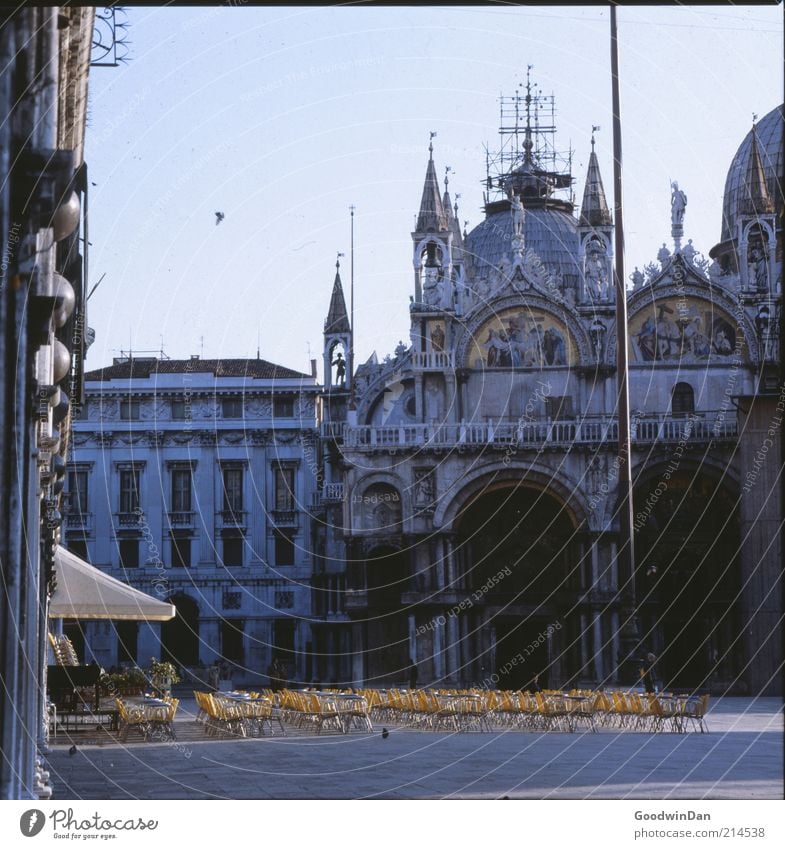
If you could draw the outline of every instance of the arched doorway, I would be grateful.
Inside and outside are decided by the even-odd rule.
[[[196,666],[199,662],[199,648],[198,625],[199,613],[197,603],[187,595],[176,595],[168,600],[176,607],[176,617],[162,624],[161,631],[162,658],[181,666]]]
[[[738,557],[740,538],[736,500],[726,487],[707,475],[678,472],[667,480],[655,477],[635,492],[635,514],[639,527],[636,534],[636,588],[642,652],[653,651],[658,657],[659,673],[665,687],[687,689],[731,685],[743,668],[742,628],[739,600],[741,585]]]
[[[406,553],[387,545],[374,548],[366,558],[366,583],[368,595],[367,624],[366,680],[370,687],[384,682],[400,684],[405,679],[409,656],[408,617],[401,610],[401,595],[408,589],[409,573]]]
[[[579,641],[576,634],[570,639],[574,617],[572,613],[580,588],[580,557],[573,516],[561,501],[545,492],[518,485],[503,484],[487,490],[464,508],[456,523],[458,534],[455,550],[461,586],[472,601],[470,627],[475,628],[477,656],[470,665],[471,678],[484,681],[488,676],[501,689],[527,687],[536,679],[541,687],[561,684],[577,671],[580,659],[572,656]]]

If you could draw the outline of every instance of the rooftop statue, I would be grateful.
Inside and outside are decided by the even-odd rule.
[[[678,184],[675,180],[672,184],[671,208],[672,212],[672,224],[679,226],[683,224],[684,216],[687,203],[687,197],[685,193],[679,189]]]

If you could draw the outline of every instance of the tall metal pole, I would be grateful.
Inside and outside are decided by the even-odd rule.
[[[616,304],[616,327],[617,335],[616,358],[618,397],[618,501],[619,539],[617,549],[618,577],[622,619],[620,638],[621,658],[619,673],[624,677],[636,674],[630,668],[639,639],[636,618],[635,563],[633,533],[633,501],[631,471],[631,451],[629,405],[628,333],[624,262],[624,238],[622,196],[622,145],[620,107],[618,48],[616,6],[611,3],[610,11],[613,126],[615,258],[614,277]]]
[[[350,207],[350,334],[350,347],[348,361],[348,367],[350,390],[350,409],[354,409],[354,385],[353,381],[354,365],[354,346],[355,342],[354,335],[354,233],[354,219],[355,207],[352,203]]]

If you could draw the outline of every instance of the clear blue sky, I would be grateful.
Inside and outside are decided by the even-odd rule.
[[[322,328],[329,301],[337,250],[346,252],[344,282],[348,290],[349,205],[356,205],[356,344],[358,363],[376,349],[381,357],[408,337],[408,301],[413,289],[410,238],[426,165],[429,130],[437,131],[434,156],[440,174],[452,165],[450,192],[461,194],[459,215],[473,226],[482,220],[483,143],[497,137],[499,93],[513,93],[530,63],[543,92],[556,94],[558,145],[575,147],[576,193],[582,194],[592,123],[602,126],[596,144],[609,201],[612,194],[608,8],[247,8],[224,6],[213,8],[133,8],[128,11],[133,59],[126,67],[92,69],[86,155],[92,182],[90,283],[106,275],[90,302],[88,319],[98,334],[86,365],[96,369],[124,349],[163,349],[170,357],[254,357],[259,336],[262,357],[303,371],[308,369],[308,346],[321,363]],[[652,261],[661,242],[670,240],[669,179],[677,179],[689,197],[684,232],[704,254],[719,240],[722,194],[727,168],[756,111],[760,117],[782,101],[782,8],[729,6],[724,8],[621,8],[619,12],[627,269]],[[216,227],[216,209],[227,217]]]

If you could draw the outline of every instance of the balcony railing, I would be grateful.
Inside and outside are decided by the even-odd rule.
[[[67,527],[73,528],[92,529],[93,520],[92,513],[88,512],[82,512],[77,509],[72,512],[68,512],[65,517]]]
[[[278,526],[297,526],[298,522],[298,512],[293,509],[288,509],[284,510],[280,509],[272,510],[272,516],[274,523]]]
[[[244,528],[247,524],[247,511],[226,509],[217,513],[218,526],[225,528]]]
[[[192,527],[194,519],[194,512],[190,511],[168,511],[168,520],[171,527]]]
[[[137,527],[141,524],[142,513],[137,510],[135,511],[121,511],[116,514],[117,518],[117,525],[124,527]]]
[[[574,444],[598,444],[618,441],[618,422],[613,418],[588,416],[581,419],[567,420],[522,420],[518,422],[441,424],[410,424],[395,426],[344,426],[343,438],[346,448],[358,450],[389,450],[411,448],[439,449],[466,446],[510,446],[518,448],[552,446],[568,447]],[[734,442],[739,435],[736,418],[716,411],[707,411],[684,417],[673,417],[669,414],[651,414],[632,420],[631,437],[634,444],[673,443]]]
[[[454,370],[455,367],[453,351],[445,352],[430,351],[432,352],[413,352],[411,355],[411,361],[412,365],[415,370],[433,370],[437,371]]]

